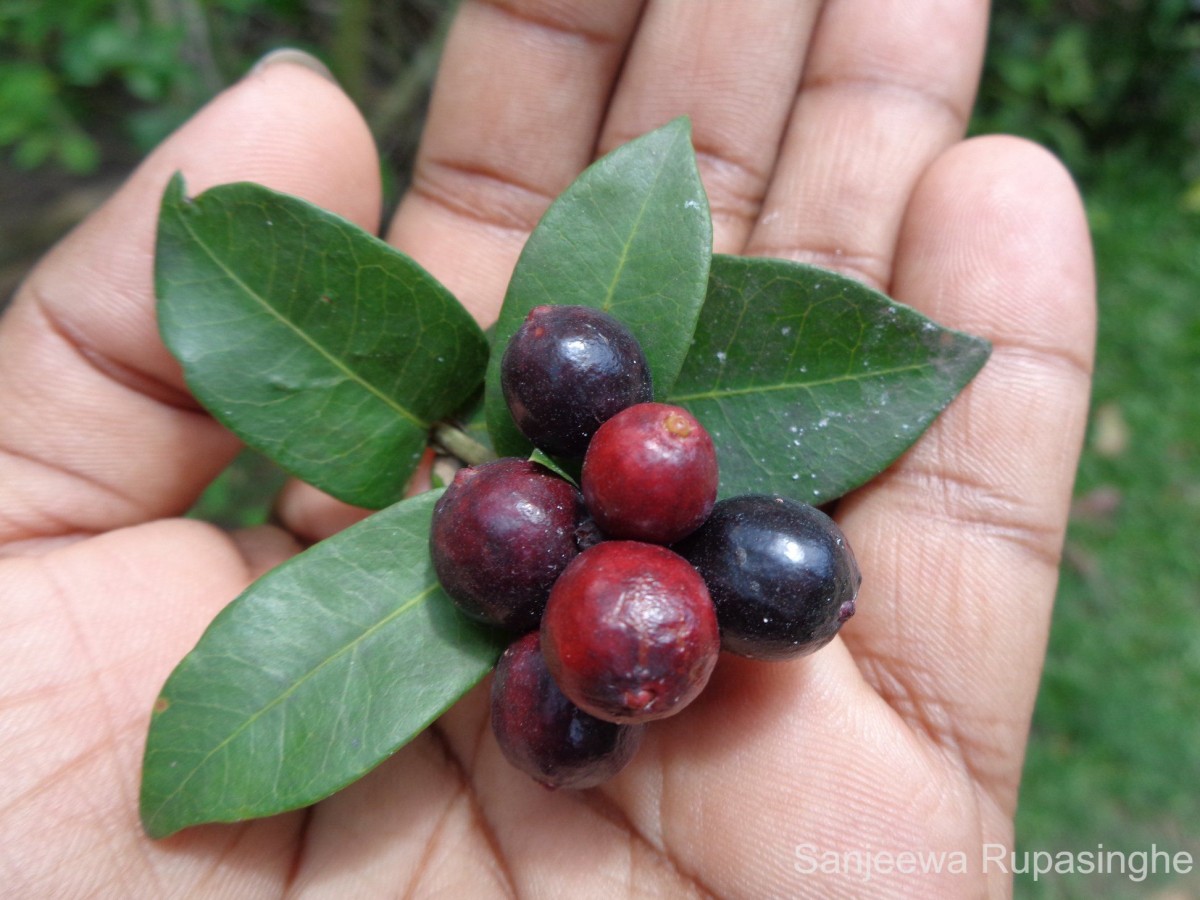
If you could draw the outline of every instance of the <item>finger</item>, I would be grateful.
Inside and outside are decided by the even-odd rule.
[[[163,188],[172,174],[181,170],[192,193],[221,182],[251,180],[304,197],[374,229],[380,201],[378,168],[369,134],[353,105],[335,85],[308,68],[284,62],[261,68],[217,98],[153,154],[107,204],[51,252],[23,284],[0,329],[0,517],[0,541],[92,532],[182,512],[236,450],[236,440],[195,406],[156,331],[152,271],[156,217]]]
[[[298,540],[310,545],[325,539],[371,515],[373,510],[346,503],[298,479],[288,479],[276,500],[273,514]],[[435,453],[428,448],[405,487],[405,496],[410,497],[430,490],[433,486]]]
[[[450,761],[432,727],[366,776],[311,809],[306,826],[306,851],[298,861],[291,886],[293,895],[314,898],[378,897],[397,896],[403,885],[405,896],[494,897],[515,895],[504,862],[496,858],[489,833],[481,825],[480,813],[461,770]]]
[[[495,320],[515,262],[529,234],[550,202],[591,162],[604,109],[640,11],[641,0],[595,3],[584,0],[469,0],[461,7],[447,40],[410,188],[388,229],[388,240],[429,269],[485,326]],[[276,511],[285,526],[310,540],[325,538],[362,515],[310,488],[290,485]]]
[[[265,525],[240,529],[231,533],[230,537],[237,548],[244,562],[249,580],[254,580],[298,553],[303,549],[294,535],[275,526]]]
[[[247,877],[279,896],[303,829],[303,814],[293,813],[232,826],[200,827],[159,843],[147,839],[138,821],[138,790],[149,713],[165,678],[221,608],[243,588],[251,574],[233,541],[217,529],[195,521],[175,520],[145,524],[66,545],[41,557],[0,560],[0,606],[5,620],[0,632],[0,734],[0,769],[0,839],[6,896],[173,896],[187,885],[204,885],[207,893],[246,896]]]
[[[905,218],[893,282],[896,295],[943,323],[985,336],[993,342],[993,354],[985,368],[916,445],[878,480],[843,502],[839,516],[865,573],[858,614],[843,633],[868,681],[921,733],[962,759],[976,779],[1011,814],[1045,646],[1073,480],[1085,423],[1094,336],[1094,286],[1087,224],[1074,186],[1062,167],[1041,149],[1011,138],[973,140],[945,154],[921,181]]]
[[[605,152],[680,115],[691,116],[698,163],[712,209],[715,249],[719,252],[740,252],[758,215],[800,79],[808,41],[820,3],[777,0],[731,3],[720,0],[693,0],[687,3],[657,0],[647,7],[612,101],[600,145]]]
[[[371,515],[371,510],[346,503],[304,482],[290,478],[280,492],[274,507],[274,517],[295,537],[306,544],[314,544],[331,536]]]
[[[416,163],[411,190],[402,203],[390,230],[390,240],[428,268],[486,325],[495,319],[512,267],[528,235],[547,206],[592,159],[603,111],[640,8],[641,0],[614,0],[602,4],[585,0],[472,0],[463,6],[449,35]]]
[[[982,0],[955,3],[903,0],[844,0],[823,5],[782,153],[758,224],[748,243],[747,253],[795,259],[847,272],[880,289],[888,285],[893,249],[903,213],[915,183],[932,159],[963,135],[974,97],[986,33],[987,3]]]

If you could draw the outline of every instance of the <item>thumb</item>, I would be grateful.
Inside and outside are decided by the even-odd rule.
[[[375,231],[380,207],[379,168],[370,134],[354,105],[312,58],[290,51],[269,55],[245,78],[218,96],[153,153],[110,200],[45,257],[24,282],[0,324],[0,496],[0,543],[93,533],[183,512],[239,448],[236,439],[199,409],[186,390],[179,368],[159,340],[154,313],[153,256],[159,199],[170,176],[180,171],[193,194],[217,183],[251,180],[307,199]]]

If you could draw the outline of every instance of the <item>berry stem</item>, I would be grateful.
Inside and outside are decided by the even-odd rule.
[[[496,455],[492,450],[468,435],[465,431],[446,422],[440,422],[435,424],[432,430],[432,440],[443,450],[470,466],[476,465],[496,459]]]

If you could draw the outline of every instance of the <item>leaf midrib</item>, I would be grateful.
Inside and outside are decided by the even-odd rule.
[[[349,642],[328,656],[298,679],[285,690],[247,718],[197,763],[177,785],[173,791],[161,800],[156,810],[149,818],[149,824],[156,822],[162,813],[197,773],[207,765],[210,760],[256,722],[293,694],[303,685],[340,657],[353,649],[393,620],[424,600],[438,588],[438,584],[431,584]]]
[[[645,191],[642,202],[626,239],[622,244],[621,253],[599,309],[604,312],[611,313],[617,286],[628,262],[630,249],[639,233],[647,210],[651,204],[651,198],[655,196],[670,157],[665,154],[656,171],[650,187]]]
[[[677,403],[686,401],[709,400],[763,393],[769,393],[787,390],[807,390],[837,384],[883,377],[934,368],[933,363],[918,363],[904,366],[873,370],[859,374],[850,374],[815,381],[789,382],[773,385],[767,385],[704,391],[687,394],[671,394],[670,400]]]
[[[264,310],[289,329],[305,343],[347,377],[373,395],[398,414],[422,429],[428,429],[432,424],[419,417],[372,384],[329,352],[291,321],[279,313],[267,300],[247,284],[227,265],[195,230],[177,208],[178,219],[186,231],[217,267]]]

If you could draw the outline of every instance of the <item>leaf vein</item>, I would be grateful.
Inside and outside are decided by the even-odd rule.
[[[161,800],[151,820],[156,820],[163,811],[197,773],[207,765],[209,761],[256,722],[292,695],[303,685],[344,654],[355,650],[362,642],[398,617],[423,601],[438,588],[434,583],[423,590],[320,662],[276,697],[251,715],[213,748],[182,778],[173,791]]]
[[[423,429],[428,429],[431,424],[418,417],[345,364],[280,313],[263,297],[251,287],[221,259],[183,216],[179,218],[191,237],[221,271],[265,311],[290,330],[328,362],[381,401],[390,409]]]
[[[664,161],[655,172],[653,181],[643,197],[643,201],[631,226],[628,230],[628,238],[622,244],[621,253],[614,268],[613,275],[606,291],[604,300],[599,308],[605,312],[611,312],[616,289],[628,261],[630,249],[633,244],[641,228],[642,222],[654,196],[659,183],[668,167]]]
[[[702,400],[721,400],[731,397],[794,390],[803,390],[810,391],[816,388],[850,382],[861,381],[935,368],[932,363],[918,363],[908,365],[859,373],[852,373],[815,381],[803,382],[785,382],[775,385],[762,385],[739,388],[713,389],[685,394],[673,394],[670,399],[674,403],[678,403]]]

